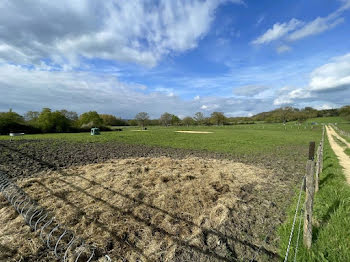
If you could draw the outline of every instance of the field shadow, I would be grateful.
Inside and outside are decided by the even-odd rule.
[[[326,213],[322,216],[320,223],[317,227],[314,227],[313,234],[313,241],[317,241],[319,234],[322,228],[327,224],[331,217],[337,210],[340,206],[341,201],[338,199],[336,199],[328,209]]]
[[[230,257],[220,255],[209,249],[200,247],[189,243],[190,240],[185,241],[174,234],[169,232],[148,220],[136,215],[132,211],[134,210],[124,210],[86,191],[88,188],[84,189],[63,179],[58,178],[60,182],[64,183],[74,190],[79,192],[92,199],[125,216],[130,217],[136,221],[150,228],[155,232],[159,232],[171,238],[177,245],[201,254],[214,260],[212,261],[225,261],[229,262],[234,261],[240,261],[234,246],[231,246],[227,241],[238,243],[251,250],[251,253],[259,251],[274,259],[279,260],[280,256],[274,252],[269,250],[262,246],[257,245],[245,240],[242,240],[232,236],[228,236],[217,231],[199,226],[191,221],[153,205],[151,205],[141,200],[124,193],[118,192],[103,185],[78,174],[68,174],[60,167],[52,164],[36,157],[4,145],[1,145],[8,149],[40,163],[42,165],[57,172],[63,177],[75,176],[90,183],[92,185],[96,185],[114,194],[118,195],[135,203],[134,208],[142,205],[162,213],[175,219],[183,222],[193,227],[199,228],[203,234],[211,234],[216,236],[227,246],[230,253]],[[126,248],[130,249],[137,253],[142,257],[150,261],[150,257],[144,254],[143,250],[127,240],[127,236],[118,236],[117,230],[112,230],[98,220],[92,218],[88,218],[85,213],[81,208],[70,201],[64,195],[55,193],[52,189],[48,188],[45,184],[39,181],[34,181],[46,190],[53,196],[63,201],[68,205],[74,208],[79,215],[79,218],[85,217],[89,223],[94,223],[100,228],[110,234],[114,241],[119,243]],[[107,242],[105,249],[108,252],[110,248]]]
[[[325,183],[331,179],[332,179],[336,176],[335,175],[334,173],[329,173],[321,179],[319,184],[320,188],[324,186]]]
[[[17,253],[16,249],[11,248],[2,244],[0,244],[0,260],[3,261],[8,261],[8,259],[12,259],[10,258]]]

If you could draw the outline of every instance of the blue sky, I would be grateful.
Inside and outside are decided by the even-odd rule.
[[[79,113],[90,110],[131,118],[138,112],[145,111],[155,118],[166,111],[183,117],[200,111],[208,115],[215,110],[223,112],[228,116],[246,116],[284,106],[327,108],[334,108],[350,103],[350,0],[298,0],[288,1],[260,0],[215,0],[99,1],[78,0],[74,1],[0,1],[0,111],[6,111],[10,108],[21,113],[31,110],[40,110],[44,107],[73,110]]]

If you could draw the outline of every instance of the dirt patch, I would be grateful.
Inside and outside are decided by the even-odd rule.
[[[294,186],[304,174],[304,155],[307,155],[307,147],[294,146],[278,147],[272,152],[267,152],[262,155],[237,155],[195,150],[176,149],[117,143],[76,143],[57,140],[21,140],[19,141],[0,141],[0,169],[15,180],[21,179],[25,183],[39,176],[48,188],[46,193],[53,206],[57,208],[55,202],[63,204],[61,208],[74,207],[70,204],[75,204],[77,209],[75,218],[68,222],[76,231],[77,236],[104,235],[112,236],[106,243],[99,242],[99,246],[108,253],[118,254],[118,249],[128,255],[135,254],[143,261],[147,261],[138,247],[139,236],[134,234],[141,228],[146,236],[152,235],[154,241],[162,241],[163,238],[175,245],[164,244],[154,250],[158,256],[163,249],[160,261],[169,254],[175,254],[172,261],[232,261],[235,257],[249,260],[255,256],[257,250],[261,248],[255,261],[279,261],[277,254],[278,239],[274,230],[264,243],[264,239],[267,234],[284,220],[286,208],[294,195]],[[217,215],[211,215],[208,220],[223,217],[227,218],[211,229],[206,228],[213,223],[206,220],[202,223],[200,231],[196,230],[198,219],[193,215],[188,218],[180,213],[169,212],[165,215],[156,205],[143,213],[142,208],[148,203],[142,200],[159,199],[156,195],[151,195],[138,186],[143,184],[138,179],[146,175],[145,163],[136,168],[139,162],[135,163],[135,168],[127,181],[126,189],[135,190],[122,197],[126,209],[99,213],[103,209],[112,210],[103,197],[107,189],[114,184],[103,183],[104,188],[97,189],[95,185],[85,185],[81,182],[71,189],[79,191],[77,187],[82,187],[84,191],[93,195],[85,197],[99,203],[99,209],[90,211],[89,206],[81,206],[71,195],[76,193],[47,186],[57,183],[59,176],[66,178],[68,170],[77,170],[76,174],[69,173],[68,176],[85,176],[81,167],[96,166],[96,171],[103,170],[106,163],[130,159],[167,158],[171,161],[179,161],[175,169],[163,167],[169,174],[160,171],[157,185],[166,188],[173,183],[190,183],[196,191],[196,184],[201,185],[197,175],[187,174],[185,180],[174,181],[174,177],[178,175],[175,171],[185,164],[186,159],[196,158],[211,161],[227,161],[231,163],[245,163],[243,169],[257,168],[264,171],[256,183],[249,179],[244,184],[239,178],[241,171],[234,169],[225,175],[232,175],[232,179],[240,181],[234,189],[219,183],[207,186],[208,196],[217,198],[208,202],[205,215],[209,215],[225,196],[235,195],[232,201],[226,205],[231,208],[219,210]],[[22,221],[9,205],[3,205],[2,215],[13,212],[13,217],[0,216],[1,229],[7,226],[7,231],[0,230],[0,253],[13,254],[10,252],[17,252],[19,241],[27,240],[32,245],[38,246],[35,250],[23,254],[22,261],[55,261],[48,258],[50,254],[41,244],[40,239],[23,224],[13,224],[13,221]],[[115,214],[124,223],[120,231],[116,227],[112,233],[105,229],[109,219],[103,218],[106,224],[100,222],[104,213],[109,213],[112,220]],[[122,165],[114,167],[109,171],[118,177]],[[174,231],[169,232],[165,230],[164,223],[174,224]],[[192,242],[192,238],[185,238],[192,235],[203,242]],[[168,202],[183,204],[177,197]],[[232,258],[221,258],[229,250]],[[46,181],[45,177],[51,178],[51,174],[57,181]],[[194,220],[188,226],[184,225],[189,218]],[[128,220],[137,222],[128,228]],[[153,246],[160,242],[152,242],[145,246]],[[24,190],[31,188],[31,184],[26,184]],[[17,261],[11,259],[14,255],[9,257],[4,261]],[[166,208],[167,198],[161,202]],[[46,200],[36,199],[44,205]],[[93,192],[88,191],[89,187],[94,188]],[[57,211],[51,210],[55,215],[59,215]],[[84,225],[79,229],[80,220]],[[204,205],[202,199],[198,206]],[[121,256],[116,261],[123,261]],[[105,204],[97,198],[105,200]],[[138,261],[130,258],[130,262]],[[206,196],[201,194],[198,199]],[[124,193],[121,188],[118,193]],[[181,198],[185,197],[180,191]],[[189,172],[185,168],[183,173]],[[228,209],[229,215],[225,215]],[[111,199],[114,194],[110,193]],[[37,196],[34,191],[32,195]],[[133,197],[128,200],[129,195]]]
[[[249,201],[253,195],[266,187],[266,181],[273,179],[274,185],[283,188],[282,182],[276,184],[271,171],[265,169],[225,160],[190,158],[182,160],[161,157],[159,158],[134,158],[110,161],[106,163],[82,166],[48,173],[44,172],[35,178],[23,179],[17,182],[23,189],[42,206],[54,213],[57,219],[75,231],[82,237],[94,243],[115,261],[158,261],[230,261],[253,252],[258,246],[251,242],[251,235],[243,230],[244,224],[240,223],[238,213],[242,202]],[[37,246],[22,237],[14,245],[21,246],[25,255],[29,256],[38,251],[32,249]],[[276,205],[268,200],[264,205],[270,208]],[[265,251],[272,259],[274,251]],[[18,258],[23,254],[15,253],[13,257]],[[250,215],[244,219],[254,219]]]
[[[204,131],[173,131],[179,133],[183,133],[198,134],[209,134],[214,132]]]

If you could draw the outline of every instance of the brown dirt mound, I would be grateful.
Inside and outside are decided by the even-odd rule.
[[[227,160],[203,159],[194,157],[181,160],[165,157],[149,158],[139,158],[117,159],[99,164],[93,164],[48,172],[42,172],[38,177],[19,180],[19,185],[42,206],[54,213],[59,221],[65,224],[80,236],[94,243],[115,261],[231,261],[241,257],[251,258],[259,246],[251,240],[262,232],[249,232],[248,228],[258,224],[261,229],[267,218],[271,220],[271,214],[258,211],[261,221],[257,221],[257,214],[249,201],[261,191],[265,191],[268,185],[278,187],[281,193],[285,188],[282,182],[274,177],[273,171]],[[41,247],[35,238],[29,241],[33,233],[20,231],[14,234],[8,231],[8,236],[0,234],[0,246],[21,246],[20,250],[8,251],[14,259],[33,256]],[[19,224],[19,219],[12,220],[11,224],[7,223],[9,214],[15,216],[14,211],[6,204],[0,210],[0,222],[6,223],[8,229]],[[257,207],[273,210],[276,206],[272,201],[262,199]],[[268,256],[270,261],[276,259],[274,251],[263,248],[261,261]],[[23,236],[18,239],[18,233]]]

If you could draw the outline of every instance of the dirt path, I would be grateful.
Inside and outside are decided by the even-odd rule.
[[[344,152],[344,148],[343,148],[334,140],[333,136],[334,136],[341,140],[345,143],[346,142],[347,146],[350,147],[349,143],[345,141],[336,133],[332,127],[328,126],[326,126],[328,138],[330,144],[332,148],[339,160],[340,164],[344,169],[344,173],[348,183],[350,184],[350,157]]]

